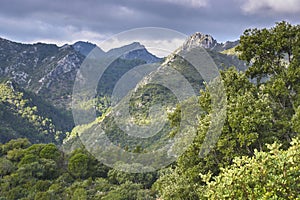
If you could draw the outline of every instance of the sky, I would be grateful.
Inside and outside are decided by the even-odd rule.
[[[98,45],[116,34],[133,29],[147,27],[158,27],[177,31],[186,35],[190,35],[196,32],[200,32],[211,35],[220,42],[230,41],[238,39],[246,28],[258,27],[258,28],[275,26],[275,22],[285,20],[293,24],[300,24],[300,0],[0,0],[0,37],[19,42],[28,43],[42,42],[53,43],[60,45],[77,41],[89,41]],[[161,40],[159,34],[149,39],[157,42]],[[177,38],[168,38],[175,41],[182,42]]]

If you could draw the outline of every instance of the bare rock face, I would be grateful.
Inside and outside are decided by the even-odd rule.
[[[210,35],[201,33],[202,32],[196,32],[187,39],[183,45],[183,49],[187,50],[190,49],[197,47],[201,47],[206,49],[209,50],[217,52],[221,52],[228,49],[232,48],[238,45],[239,44],[239,40],[233,41],[227,41],[224,43],[220,43],[216,40]]]
[[[185,49],[189,49],[197,47],[202,47],[206,49],[212,49],[219,45],[215,39],[210,35],[205,34],[198,32],[196,32],[196,33],[192,35],[187,39],[183,45],[184,50]]]
[[[70,107],[71,98],[74,81],[77,73],[82,63],[86,57],[93,49],[97,47],[95,44],[80,41],[70,45],[66,44],[60,47],[54,44],[37,43],[35,44],[25,44],[14,42],[0,38],[0,80],[11,80],[22,88],[37,94],[54,105],[60,107]],[[115,65],[121,66],[126,69],[134,67],[135,60],[139,60],[144,63],[160,62],[162,60],[148,52],[144,46],[136,42],[131,44],[105,52],[98,48],[99,51],[108,56],[114,53],[128,49],[134,50],[126,53],[119,59],[128,60]],[[120,74],[119,69],[116,69],[111,77]]]

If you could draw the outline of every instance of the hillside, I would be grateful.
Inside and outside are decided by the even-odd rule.
[[[96,47],[93,43],[79,41],[71,45],[65,45],[59,48],[57,45],[40,43],[32,44],[25,44],[13,42],[5,39],[0,38],[0,79],[3,82],[10,80],[21,89],[25,97],[34,101],[33,106],[38,106],[42,116],[46,118],[50,118],[57,128],[64,132],[71,131],[73,124],[70,110],[73,86],[76,74],[82,63],[91,50]],[[162,62],[162,59],[156,57],[148,52],[144,46],[136,42],[131,44],[105,52],[98,48],[105,56],[112,56],[116,55],[120,52],[127,52],[112,62],[100,80],[97,89],[97,98],[92,102],[96,102],[97,111],[99,116],[110,106],[110,97],[117,81],[127,72],[137,66],[150,63]],[[209,53],[221,69],[227,68],[233,65],[241,70],[245,70],[245,64],[233,56],[227,56],[218,52],[228,48],[237,42],[220,44],[210,36],[197,33],[190,37],[190,45],[206,47]],[[187,73],[188,79],[192,78],[194,72],[189,70],[185,72],[186,67],[181,69],[177,67],[180,73]],[[144,111],[149,107],[150,98],[147,102],[140,102],[144,104],[148,106],[140,108]],[[180,64],[180,59],[174,59],[174,66]],[[133,105],[141,101],[136,95]],[[194,89],[198,93],[200,86],[198,85]],[[172,108],[175,104],[175,101],[171,100]],[[192,85],[199,81],[191,80]],[[86,105],[82,107],[95,105],[90,103]],[[141,93],[149,89],[141,89]],[[150,90],[158,90],[154,88]]]
[[[46,104],[39,104],[39,107],[37,107],[29,94],[25,94],[19,91],[13,83],[9,82],[5,84],[0,84],[0,143],[5,143],[12,139],[21,138],[27,138],[33,143],[42,143],[55,142],[59,143],[63,136],[63,131],[71,127],[66,127],[68,122],[66,121],[62,123],[57,122],[57,124],[62,129],[57,129],[53,122],[51,118],[56,120],[61,117],[59,111],[51,110],[51,108],[46,108]]]
[[[65,45],[61,47],[51,44],[45,44],[41,43],[33,44],[23,44],[14,42],[0,38],[0,79],[5,80],[12,80],[17,83],[20,87],[37,94],[56,107],[63,108],[63,109],[70,108],[70,104],[73,86],[76,74],[86,56],[96,45],[86,42],[77,42],[72,45]],[[136,50],[127,55],[120,61],[122,64],[117,64],[123,66],[126,70],[131,68],[136,65],[130,63],[140,59],[140,62],[155,62],[161,60],[151,54],[142,46],[140,44]],[[115,80],[114,76],[120,76],[118,70],[115,70],[114,73],[109,75]],[[119,49],[115,49],[107,52],[107,56],[109,56]],[[119,48],[120,49],[128,48],[126,46]],[[128,61],[122,63],[122,60],[126,60]],[[103,93],[101,88],[99,93]]]
[[[211,62],[206,66],[202,64],[202,68],[218,67],[218,69],[226,69],[235,65],[238,71],[245,71],[247,67],[245,63],[234,56],[229,56],[213,50],[213,46],[223,46],[212,39],[215,44],[206,45],[204,35],[197,33],[186,39],[185,43],[170,55],[165,58],[163,62],[156,65],[145,65],[151,73],[147,74],[145,68],[137,69],[126,77],[121,78],[128,81],[126,86],[118,85],[123,90],[117,90],[116,99],[123,99],[114,102],[111,109],[106,110],[102,116],[98,115],[93,121],[92,117],[88,110],[92,110],[92,106],[86,106],[85,112],[83,106],[73,107],[76,113],[86,113],[81,115],[81,119],[88,119],[87,121],[83,120],[73,130],[64,142],[67,148],[76,148],[71,145],[79,145],[74,140],[80,139],[82,144],[90,148],[94,146],[103,146],[103,134],[107,137],[112,144],[132,152],[139,148],[140,151],[151,152],[159,149],[161,145],[167,143],[175,130],[169,118],[172,114],[179,102],[183,103],[182,108],[186,118],[190,118],[198,109],[194,107],[195,101],[192,97],[200,96],[200,90],[204,88],[204,79],[197,69],[182,56],[185,52],[200,48],[199,51],[205,51],[205,55],[211,58]],[[173,92],[174,87],[181,93],[191,92],[195,94],[179,99]],[[187,87],[179,80],[180,76],[176,75],[175,71],[182,76],[191,86],[191,90]],[[154,105],[159,105],[161,112],[154,113],[150,111]],[[161,130],[154,135],[146,131],[148,127],[153,127],[152,131]],[[105,155],[105,150],[100,149],[92,154]],[[81,105],[89,105],[91,100],[81,100]],[[149,134],[149,137],[135,136],[139,134]],[[166,81],[169,87],[163,86],[162,80]],[[126,112],[127,108],[130,115],[124,115],[119,113]],[[136,76],[136,74],[146,74],[145,77]],[[104,130],[100,132],[92,132],[95,129]],[[138,85],[132,85],[131,82],[135,82]],[[128,94],[123,96],[126,91]],[[163,122],[163,126],[159,126]],[[87,89],[90,86],[86,85]],[[86,89],[81,92],[86,92]]]

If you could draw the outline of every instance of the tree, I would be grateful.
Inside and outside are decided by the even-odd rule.
[[[112,199],[117,200],[136,200],[140,190],[142,189],[142,186],[139,184],[135,184],[131,182],[126,182],[113,190],[109,191],[107,195],[102,198],[104,200],[108,200]]]
[[[235,49],[240,52],[240,58],[245,61],[252,66],[247,70],[247,74],[252,78],[258,78],[258,83],[260,83],[261,78],[269,76],[277,76],[283,74],[287,72],[286,65],[289,65],[297,59],[294,55],[298,49],[297,45],[299,44],[299,34],[300,26],[293,26],[285,21],[281,21],[283,22],[276,23],[276,26],[270,29],[262,28],[264,29],[247,29],[241,37],[240,40],[240,45]]]
[[[236,48],[240,53],[240,58],[248,62],[251,66],[246,72],[248,77],[257,79],[257,88],[263,83],[261,81],[264,77],[264,85],[265,89],[264,92],[269,94],[273,102],[274,119],[275,129],[281,137],[284,146],[287,147],[292,137],[296,135],[295,131],[291,127],[290,123],[295,111],[299,105],[300,93],[300,88],[299,84],[300,78],[300,52],[299,48],[300,40],[300,26],[298,25],[294,26],[284,21],[283,22],[277,23],[275,27],[268,29],[248,29],[240,39],[240,45]]]
[[[0,177],[2,178],[4,176],[10,174],[13,170],[14,172],[14,168],[15,168],[12,162],[8,160],[5,158],[0,158]]]
[[[69,159],[68,168],[71,174],[72,174],[77,178],[82,178],[82,179],[87,177],[88,173],[88,166],[89,158],[86,154],[80,153],[76,153],[78,154],[75,154]]]
[[[221,167],[225,167],[231,164],[234,157],[239,156],[246,155],[250,156],[254,154],[254,149],[265,149],[264,143],[269,142],[273,142],[279,139],[276,134],[272,133],[272,126],[273,112],[271,107],[272,103],[268,95],[262,92],[263,88],[258,88],[252,83],[248,79],[245,74],[241,72],[237,72],[233,67],[221,73],[227,96],[227,104],[226,108],[227,116],[220,136],[215,145],[205,157],[201,157],[200,154],[204,149],[202,145],[210,125],[211,117],[210,93],[207,87],[205,91],[201,91],[201,95],[199,99],[199,105],[204,112],[199,121],[197,134],[193,142],[184,154],[180,156],[174,168],[164,171],[157,182],[155,184],[155,188],[159,191],[162,198],[171,199],[199,199],[198,192],[199,186],[205,184],[200,177],[200,173],[208,173],[210,170],[216,176],[219,172]],[[172,118],[177,119],[177,117]]]
[[[74,193],[71,200],[84,200],[88,199],[87,197],[87,193],[85,189],[81,188],[77,188],[74,192]]]
[[[54,144],[48,144],[43,147],[43,148],[40,152],[40,154],[39,154],[41,158],[50,159],[51,159],[58,162],[61,158],[61,153],[58,149]]]
[[[240,54],[240,58],[244,60],[249,64],[249,68],[245,73],[237,71],[231,68],[221,73],[227,97],[226,117],[222,132],[216,144],[205,157],[198,156],[204,150],[202,145],[211,121],[211,100],[208,86],[201,94],[199,102],[201,108],[205,113],[200,117],[197,134],[192,144],[184,154],[180,156],[175,165],[163,171],[161,176],[154,186],[159,192],[162,198],[169,199],[202,199],[202,188],[207,183],[202,179],[201,174],[206,174],[210,171],[212,177],[218,176],[221,169],[233,165],[233,157],[249,156],[250,158],[256,154],[255,148],[259,151],[267,151],[265,143],[281,142],[283,149],[287,149],[292,138],[299,134],[300,76],[300,26],[293,26],[285,22],[281,22],[271,29],[252,29],[246,30],[240,40],[240,45],[236,48]],[[178,119],[178,117],[174,116],[170,119]],[[256,82],[250,79],[256,79]]]
[[[7,143],[3,145],[2,146],[2,153],[5,154],[10,150],[17,149],[24,149],[30,146],[31,144],[27,138],[17,138],[19,139],[15,139],[11,140]]]
[[[273,143],[272,145],[268,145],[269,152],[255,151],[255,155],[252,157],[238,157],[234,159],[234,164],[221,170],[221,173],[210,182],[211,174],[203,175],[202,178],[206,181],[207,185],[201,191],[201,195],[204,194],[204,197],[208,199],[300,199],[300,180],[299,176],[300,166],[300,139],[296,139],[291,142],[292,146],[287,150],[280,149],[280,145],[277,143]]]

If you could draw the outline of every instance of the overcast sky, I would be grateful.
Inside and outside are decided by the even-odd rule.
[[[59,45],[67,43],[72,43],[79,40],[89,41],[97,44],[117,33],[135,28],[148,27],[159,27],[173,29],[183,33],[189,35],[195,32],[201,32],[210,34],[220,42],[238,39],[244,29],[252,27],[268,27],[273,26],[276,21],[286,20],[294,24],[300,23],[300,0],[0,0],[0,36],[14,41],[34,43],[38,41],[55,43]]]

